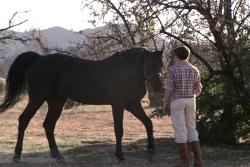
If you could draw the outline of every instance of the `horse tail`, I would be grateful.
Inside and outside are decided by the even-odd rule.
[[[14,60],[14,61],[9,70],[6,81],[6,93],[3,101],[0,105],[0,114],[4,112],[7,109],[13,106],[14,105],[19,101],[21,94],[23,94],[26,89],[26,79],[25,74],[33,63],[42,56],[34,52],[26,52],[21,54]]]

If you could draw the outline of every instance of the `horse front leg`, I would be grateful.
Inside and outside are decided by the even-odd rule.
[[[122,149],[122,145],[123,129],[123,121],[124,109],[123,105],[112,105],[112,110],[114,122],[114,128],[116,139],[116,150],[115,154],[116,156],[120,161],[125,160]]]
[[[148,141],[148,145],[147,147],[149,152],[152,153],[153,153],[155,148],[155,144],[153,134],[153,127],[152,122],[148,116],[146,114],[140,102],[136,102],[134,103],[126,104],[124,108],[131,112],[134,116],[142,122],[146,129],[147,133]]]

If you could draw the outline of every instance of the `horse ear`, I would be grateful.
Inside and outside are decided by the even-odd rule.
[[[161,50],[164,50],[165,48],[165,42],[163,40],[163,42],[162,45],[163,43]]]
[[[164,52],[164,48],[163,47],[161,51],[160,49],[160,56],[162,57]]]
[[[160,49],[161,54],[161,57],[163,57],[163,55],[165,48],[165,42],[163,40],[161,50]]]

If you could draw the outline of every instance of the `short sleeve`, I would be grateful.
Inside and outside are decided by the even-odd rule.
[[[194,88],[195,92],[200,92],[202,88],[201,79],[200,73],[198,70],[197,75],[194,85]]]
[[[170,90],[170,91],[174,90],[174,76],[172,71],[170,70],[169,70],[167,75],[166,80],[164,87],[166,90]]]

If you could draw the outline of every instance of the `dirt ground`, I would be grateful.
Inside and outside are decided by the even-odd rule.
[[[57,124],[55,133],[58,146],[65,159],[64,161],[57,161],[50,158],[49,153],[49,149],[42,125],[47,111],[47,105],[43,105],[31,121],[25,135],[22,159],[21,163],[13,163],[12,158],[16,140],[17,130],[17,121],[27,102],[26,97],[13,108],[0,115],[0,167],[71,167],[75,166],[94,167],[134,167],[148,167],[152,166],[159,167],[166,167],[174,165],[178,160],[176,146],[173,139],[173,131],[170,120],[167,116],[161,119],[152,119],[154,127],[154,134],[156,142],[156,150],[155,154],[148,153],[145,149],[147,141],[145,127],[133,116],[129,112],[125,112],[124,119],[124,125],[123,148],[126,160],[121,162],[116,159],[114,155],[115,145],[115,137],[114,133],[112,115],[110,106],[88,106],[84,105],[67,110],[64,110]],[[250,166],[250,152],[248,148],[234,149],[230,149],[231,154],[228,154],[228,148],[217,149],[204,146],[203,149],[206,166]],[[150,113],[153,109],[148,107],[148,103],[144,101],[143,105],[147,113]],[[240,163],[236,160],[240,157],[243,158]],[[226,160],[231,158],[231,161]],[[215,151],[217,154],[213,155]]]

